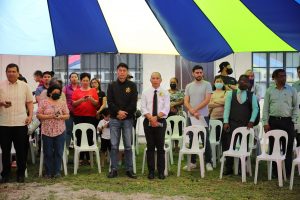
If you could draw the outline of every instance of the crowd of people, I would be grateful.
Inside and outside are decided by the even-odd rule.
[[[3,169],[1,173],[1,183],[9,182],[11,171],[11,158],[10,153],[12,142],[16,150],[17,172],[17,182],[24,182],[28,147],[28,126],[31,122],[34,114],[33,107],[34,103],[39,104],[36,114],[41,123],[40,129],[42,149],[44,154],[45,178],[60,177],[61,163],[65,145],[69,148],[73,135],[73,124],[86,123],[92,124],[99,133],[101,140],[101,166],[106,162],[106,157],[110,158],[111,163],[108,178],[118,177],[119,147],[121,136],[124,144],[124,156],[126,175],[130,178],[138,178],[133,170],[132,149],[132,139],[137,110],[138,93],[136,84],[131,79],[127,64],[121,63],[116,67],[117,79],[108,85],[107,95],[101,89],[101,82],[84,71],[80,75],[74,72],[69,75],[69,84],[63,87],[62,81],[55,78],[53,72],[47,71],[35,71],[34,78],[38,85],[36,91],[32,93],[24,77],[20,76],[19,67],[15,64],[9,64],[6,68],[7,80],[2,81],[0,85],[0,144],[2,151],[2,157]],[[260,109],[263,110],[262,121],[265,132],[276,129],[280,129],[288,132],[288,138],[287,145],[285,162],[287,174],[291,173],[294,137],[299,138],[294,126],[297,122],[299,111],[298,93],[300,92],[300,80],[296,82],[291,86],[286,83],[286,72],[282,69],[276,69],[272,75],[274,82],[265,92],[263,109],[259,105],[259,101],[262,97],[261,90],[254,80],[254,71],[248,70],[237,80],[229,75],[233,72],[229,62],[223,62],[219,65],[220,69],[212,84],[204,79],[204,71],[202,66],[198,65],[194,66],[191,72],[194,80],[186,86],[185,90],[179,89],[177,77],[170,78],[170,89],[161,88],[162,77],[159,72],[153,72],[150,77],[151,87],[142,92],[140,112],[144,117],[143,125],[146,139],[147,153],[148,179],[155,179],[155,163],[157,163],[157,174],[159,179],[165,179],[165,134],[167,126],[166,119],[170,116],[178,115],[187,117],[188,125],[202,124],[207,130],[205,153],[206,171],[212,171],[212,156],[208,128],[210,119],[223,121],[223,133],[217,128],[217,137],[221,136],[222,150],[225,151],[229,149],[233,131],[239,127],[253,128],[260,119]],[[233,159],[227,158],[224,175],[233,174]],[[80,153],[80,163],[90,162],[89,153]],[[196,155],[192,155],[190,165],[183,168],[188,169],[197,167]],[[86,132],[89,145],[93,145],[93,132]],[[83,133],[77,131],[74,136],[79,145]],[[180,135],[183,131],[182,123],[180,124]],[[300,79],[300,66],[297,70]],[[275,142],[270,139],[270,146]],[[179,148],[176,142],[174,148]]]

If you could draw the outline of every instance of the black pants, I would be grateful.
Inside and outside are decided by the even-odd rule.
[[[165,136],[166,124],[166,120],[163,119],[160,121],[163,125],[163,127],[153,127],[149,126],[149,122],[146,118],[143,123],[144,129],[147,145],[147,160],[148,168],[149,172],[154,172],[155,168],[155,149],[157,149],[157,167],[158,173],[164,173],[165,167],[165,153],[164,146]]]
[[[16,126],[14,127],[0,126],[0,143],[2,151],[2,158],[3,170],[1,174],[2,177],[8,177],[10,176],[11,166],[11,161],[10,159],[11,155],[11,151],[12,141],[13,143],[15,148],[17,160],[17,176],[20,177],[24,177],[26,168],[27,155],[29,143],[29,139],[27,134],[28,130],[27,126]]]
[[[286,131],[288,135],[288,140],[287,149],[282,149],[284,153],[286,150],[286,157],[285,161],[286,171],[287,176],[290,176],[291,172],[292,163],[293,157],[293,146],[295,135],[294,125],[291,118],[278,118],[270,116],[269,119],[269,123],[271,130],[279,129],[282,130]],[[269,144],[270,154],[271,154],[273,150],[274,139],[275,138],[271,137],[269,139]],[[284,140],[280,140],[281,143],[284,148],[286,144],[286,141]],[[277,167],[273,166],[272,169],[273,167],[274,172],[276,172]]]
[[[84,123],[88,123],[94,125],[97,130],[96,120],[97,121],[96,117],[82,116],[74,116],[74,122],[75,124]],[[90,146],[94,144],[93,141],[93,135],[92,131],[87,131],[87,137],[88,143]],[[76,131],[75,135],[77,139],[77,145],[80,145],[81,141],[81,135],[84,134],[79,131]],[[90,159],[89,154],[88,152],[81,152],[80,155],[80,160],[83,160],[85,156],[88,161]]]

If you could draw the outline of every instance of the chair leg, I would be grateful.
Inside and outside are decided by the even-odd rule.
[[[267,168],[268,176],[268,180],[271,180],[272,178],[272,161],[267,161]]]
[[[168,156],[169,156],[166,150],[165,153],[165,166],[164,175],[167,176],[168,176]]]
[[[96,150],[95,152],[96,156],[96,160],[98,168],[98,173],[100,174],[101,173],[101,169],[100,158],[99,150]]]
[[[251,156],[247,157],[247,167],[249,174],[250,177],[252,177],[252,170],[251,161],[251,157],[249,157]]]
[[[287,181],[286,170],[285,166],[285,162],[283,159],[282,163],[282,167],[283,177],[284,181]]]
[[[204,178],[205,174],[204,161],[203,154],[199,154],[200,168],[200,172],[201,178]]]
[[[94,162],[93,161],[93,152],[89,152],[90,160],[90,165],[93,169]]]
[[[39,172],[39,177],[43,176],[42,175],[43,167],[43,161],[44,157],[43,154],[43,150],[41,149],[40,155],[40,159]]]
[[[74,153],[74,175],[78,174],[77,173],[78,168],[79,164],[79,153],[75,148]]]
[[[278,177],[279,187],[283,187],[282,172],[282,161],[276,161],[277,165],[277,169]]]
[[[237,175],[238,175],[238,170],[239,162],[239,158],[235,158],[234,156],[234,174]]]
[[[132,154],[133,168],[133,172],[136,173],[136,157],[134,153]]]
[[[142,174],[144,174],[145,165],[146,159],[146,147],[144,150],[143,160],[142,167]]]
[[[181,176],[180,175],[181,161],[182,157],[182,153],[181,152],[179,153],[178,162],[177,173],[177,177]]]
[[[216,145],[214,144],[209,145],[211,146],[211,151],[212,157],[213,167],[216,168],[216,156],[217,158],[216,151]]]
[[[174,164],[173,155],[173,150],[171,146],[170,147],[170,151],[169,155],[170,157],[170,161],[172,165]]]
[[[35,154],[34,150],[33,141],[30,141],[30,150],[31,154],[32,164],[35,164]]]
[[[222,179],[223,172],[224,164],[225,156],[223,155],[221,159],[221,164],[220,175],[220,179]]]
[[[254,184],[257,184],[258,168],[259,166],[259,161],[260,160],[256,159],[255,173],[254,182]]]
[[[241,164],[242,176],[242,182],[246,182],[246,163],[245,159],[247,159],[245,157],[241,157],[240,160],[241,160]]]
[[[63,161],[63,167],[65,176],[67,176],[67,159],[68,161],[67,157],[67,153],[65,149],[64,148],[62,163]]]
[[[293,188],[294,173],[296,163],[294,161],[292,164],[292,167],[290,179],[290,185],[289,189],[292,190]]]

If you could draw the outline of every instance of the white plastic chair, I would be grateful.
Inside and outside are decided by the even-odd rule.
[[[132,130],[132,142],[131,146],[132,150],[132,154],[133,168],[133,172],[136,173],[136,157],[134,151],[135,153],[135,136],[134,138],[135,131],[133,127]],[[122,138],[121,136],[119,146],[119,151],[124,151],[125,149],[124,144]]]
[[[73,129],[74,147],[74,174],[77,174],[77,172],[79,165],[79,158],[80,152],[89,152],[91,161],[91,167],[93,167],[93,152],[95,152],[96,156],[96,160],[98,167],[98,172],[101,173],[100,157],[99,153],[99,149],[97,145],[96,132],[94,125],[86,123],[82,123],[74,125]],[[88,130],[92,130],[93,132],[93,145],[89,146],[87,136],[87,132]],[[79,147],[77,144],[77,139],[76,134],[75,134],[77,130],[81,130],[81,141]]]
[[[259,161],[263,160],[267,161],[268,167],[268,180],[271,180],[272,174],[272,161],[276,162],[277,164],[278,179],[279,183],[279,187],[283,187],[282,174],[283,172],[284,180],[286,180],[286,176],[285,165],[284,161],[286,157],[286,152],[288,140],[288,136],[286,131],[280,130],[272,130],[265,133],[264,138],[264,142],[262,148],[262,154],[258,156],[257,155],[256,161],[255,176],[254,183],[257,184],[257,177],[258,173]],[[266,150],[266,143],[269,138],[270,137],[274,137],[273,151],[271,155],[268,154]],[[281,147],[280,140],[281,137],[285,138],[286,144],[284,148],[285,148],[285,153],[283,154],[280,148]]]
[[[204,159],[204,155],[206,143],[206,131],[205,127],[197,125],[192,125],[194,126],[189,126],[184,128],[183,139],[183,143],[181,148],[179,152],[177,175],[179,178],[180,174],[182,156],[185,154],[189,155],[188,156],[188,162],[187,166],[189,166],[192,154],[195,154],[199,156],[200,166],[200,174],[202,178],[205,176]],[[190,143],[190,135],[192,132],[193,136],[191,147],[189,149]],[[203,137],[201,140],[202,134],[198,133],[202,132],[203,133]]]
[[[169,159],[172,166],[174,164],[173,155],[172,141],[171,138],[172,131],[171,127],[167,125],[166,131],[165,134],[165,143],[169,148]]]
[[[182,130],[185,126],[185,121],[187,120],[183,117],[179,115],[173,115],[175,116],[171,116],[166,119],[167,123],[168,124],[166,125],[171,127],[171,122],[175,123],[174,124],[174,125],[171,137],[172,142],[176,140],[179,141],[179,147],[182,143],[182,136],[180,136],[179,126],[179,122],[183,123],[182,124]],[[173,148],[173,147],[174,146],[170,147]]]
[[[251,148],[253,144],[254,136],[254,130],[252,129],[247,129],[247,127],[239,127],[234,130],[231,137],[231,141],[229,150],[223,152],[223,157],[222,155],[221,162],[220,179],[222,179],[224,165],[225,157],[234,157],[235,159],[235,170],[237,173],[237,167],[238,163],[236,159],[238,157],[241,161],[242,178],[242,182],[246,182],[246,158],[247,160],[247,168],[249,168],[250,177],[251,175],[252,177],[251,162],[250,157],[252,149]],[[242,138],[241,139],[241,143],[237,138],[236,143],[235,138],[237,134],[241,134]],[[248,142],[246,141],[249,140]],[[248,146],[249,148],[246,147]],[[235,145],[235,149],[234,148]]]
[[[300,176],[300,147],[297,147],[296,150],[297,157],[293,160],[292,165],[292,167],[290,179],[290,190],[292,190],[293,186],[294,176],[295,166],[298,165],[298,172]]]
[[[139,153],[139,146],[140,144],[144,144],[146,143],[144,130],[143,126],[143,122],[145,118],[144,116],[140,116],[137,120],[136,129],[135,134],[136,132],[136,148],[135,148],[137,156]]]
[[[222,121],[218,120],[210,120],[209,122],[209,126],[210,134],[209,136],[211,149],[212,151],[212,155],[213,167],[216,168],[216,162],[218,158],[220,161],[221,147],[220,143],[221,137],[221,136],[223,125]],[[220,135],[218,139],[216,133],[216,128],[219,126],[220,128]]]
[[[67,171],[67,153],[66,144],[64,144],[64,147],[62,160],[62,164],[65,176],[67,176],[68,172]],[[42,174],[44,163],[43,164],[44,159],[43,150],[43,145],[42,136],[41,138],[41,144],[40,157],[39,172],[39,177],[43,176],[42,175]]]
[[[171,145],[171,131],[172,133],[171,127],[167,127],[166,129],[165,138],[165,148],[164,146],[165,154],[165,170],[164,172],[165,176],[168,176],[168,170],[170,170],[170,164],[173,164],[170,162],[172,157],[173,160],[173,155],[171,156],[171,150],[172,152]],[[144,150],[143,160],[142,167],[142,174],[144,174],[144,171],[146,159],[147,153],[146,155],[147,150],[147,146]],[[157,149],[155,149],[155,157],[156,157],[157,153]],[[156,162],[156,158],[155,158],[155,162]]]

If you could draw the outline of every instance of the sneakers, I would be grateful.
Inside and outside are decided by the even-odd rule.
[[[192,163],[190,163],[190,164],[183,167],[183,170],[189,171],[196,168],[198,166],[196,164]]]
[[[206,163],[206,170],[209,171],[213,171],[213,167],[212,167],[211,163]]]

